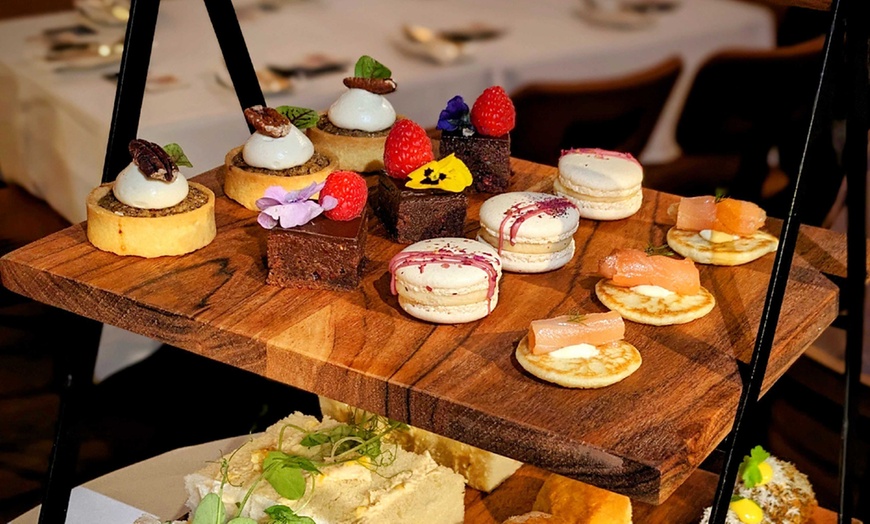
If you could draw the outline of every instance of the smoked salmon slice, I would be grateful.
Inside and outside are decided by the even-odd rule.
[[[693,261],[689,259],[677,259],[660,255],[648,255],[639,249],[616,249],[609,255],[599,261],[599,273],[604,277],[611,280],[614,285],[624,287],[631,287],[639,285],[656,285],[682,295],[693,295],[698,293],[700,289],[700,281],[699,272]]]
[[[699,197],[685,197],[680,200],[676,216],[676,228],[681,230],[698,231],[708,229],[741,236],[749,236],[763,226],[767,217],[765,211],[755,204],[750,202],[728,198],[717,201],[713,196],[701,196]]]
[[[767,217],[765,211],[755,204],[750,202],[732,199],[724,199],[716,204],[716,220],[717,224],[714,229],[735,235],[748,236],[752,234],[764,225]]]
[[[599,345],[614,341],[624,339],[625,328],[623,320],[620,314],[614,311],[604,313],[594,313],[579,315],[565,315],[553,318],[533,321],[529,327],[528,341],[532,354],[538,355],[548,353],[564,347],[583,343],[594,345]]]

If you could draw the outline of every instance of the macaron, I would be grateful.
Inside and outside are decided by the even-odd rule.
[[[564,196],[577,205],[581,217],[597,220],[616,220],[629,217],[640,209],[642,202],[642,188],[643,170],[641,165],[631,154],[597,149],[572,149],[563,152],[559,162],[559,176],[554,182],[554,193]]]
[[[521,273],[540,273],[560,268],[569,262],[574,255],[575,247],[573,235],[577,231],[580,216],[576,204],[563,197],[545,193],[527,192],[511,192],[497,195],[486,200],[480,208],[480,229],[476,239],[495,247],[502,260],[504,270]]]
[[[485,243],[465,238],[435,238],[414,243],[395,255],[390,262],[391,292],[398,297],[399,306],[411,316],[430,322],[448,324],[471,322],[486,317],[498,304],[498,287],[502,272],[502,262],[495,248]]]

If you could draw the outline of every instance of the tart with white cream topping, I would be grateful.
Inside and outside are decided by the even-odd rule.
[[[333,155],[314,146],[302,130],[316,123],[317,114],[314,110],[285,106],[276,108],[253,106],[245,110],[245,116],[256,130],[244,145],[231,150],[225,157],[226,173],[223,190],[229,197],[252,211],[258,211],[256,202],[270,186],[279,186],[288,191],[297,191],[316,183],[323,182],[329,174],[337,168],[337,161]]]
[[[89,195],[87,201],[87,233],[89,241],[97,248],[120,255],[134,255],[148,258],[189,253],[210,243],[216,235],[214,212],[215,197],[211,190],[200,184],[188,181],[179,171],[178,164],[190,166],[189,162],[177,144],[171,144],[163,148],[151,142],[137,139],[130,142],[132,161],[118,176],[114,182],[97,187]]]
[[[383,158],[385,140],[397,118],[394,108],[384,95],[393,92],[397,85],[392,79],[390,70],[369,56],[362,56],[356,63],[354,76],[343,79],[348,88],[330,107],[326,112],[321,114],[316,125],[307,130],[308,136],[317,147],[330,152],[338,158],[340,169],[361,172],[378,171],[384,169]]]

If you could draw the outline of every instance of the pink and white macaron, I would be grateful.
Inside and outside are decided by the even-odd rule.
[[[557,269],[568,263],[573,257],[575,250],[574,234],[577,230],[580,216],[576,205],[566,198],[550,194],[533,192],[511,192],[497,195],[486,200],[480,208],[480,228],[477,239],[494,246],[501,257],[505,271],[524,273],[540,273]]]
[[[626,218],[637,212],[642,204],[642,191],[643,169],[641,165],[631,154],[597,149],[571,149],[563,152],[558,164],[559,176],[554,182],[554,192],[569,199],[578,207],[581,217],[596,220],[616,220]]]
[[[429,322],[448,324],[471,322],[486,317],[498,304],[499,281],[502,273],[502,262],[495,248],[485,243],[465,238],[436,238],[420,241],[407,247],[393,257],[390,262],[392,294],[397,294],[400,307],[410,315]]]

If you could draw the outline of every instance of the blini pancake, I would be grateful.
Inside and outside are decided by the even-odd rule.
[[[615,286],[610,280],[602,279],[595,286],[596,297],[608,308],[619,313],[624,318],[638,323],[659,326],[688,323],[704,316],[712,310],[716,303],[714,296],[702,286],[696,295],[682,295],[674,293],[666,297],[653,297],[638,293],[627,287]]]
[[[530,373],[539,378],[565,387],[590,389],[604,387],[621,381],[638,369],[642,361],[640,353],[633,345],[621,340],[595,346],[599,354],[586,358],[553,358],[547,354],[533,355],[528,344],[528,337],[524,337],[518,344],[515,354],[520,365]]]
[[[699,232],[672,228],[667,232],[667,242],[671,249],[677,253],[698,263],[725,266],[734,266],[748,263],[776,250],[778,246],[778,239],[766,232],[756,231],[752,236],[742,237],[732,241],[719,243],[710,242],[700,236]]]

